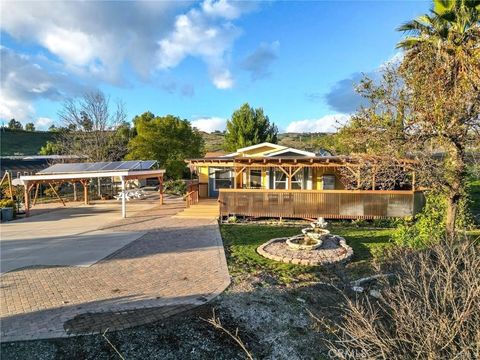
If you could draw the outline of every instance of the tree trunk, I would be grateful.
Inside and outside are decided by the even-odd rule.
[[[448,197],[447,209],[446,220],[446,229],[447,236],[450,240],[455,236],[456,228],[456,221],[458,214],[459,204],[461,197],[461,193],[455,192],[457,193],[450,193]]]

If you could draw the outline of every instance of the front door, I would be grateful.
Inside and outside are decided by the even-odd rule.
[[[233,188],[233,171],[229,168],[209,168],[209,197],[218,197],[219,193],[219,189],[224,188]]]

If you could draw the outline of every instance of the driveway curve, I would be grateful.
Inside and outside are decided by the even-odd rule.
[[[230,282],[222,241],[216,219],[181,219],[172,217],[179,209],[179,202],[172,202],[136,214],[128,218],[104,225],[100,230],[124,232],[146,232],[145,234],[107,257],[88,267],[64,266],[38,266],[25,268],[3,274],[1,278],[0,310],[1,320],[1,342],[61,337],[122,329],[158,320],[205,303],[222,292]]]

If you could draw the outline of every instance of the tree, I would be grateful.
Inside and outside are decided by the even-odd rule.
[[[35,127],[34,123],[27,123],[25,126],[25,130],[28,131],[33,132],[35,131]]]
[[[81,98],[73,99],[68,99],[64,102],[63,107],[59,113],[59,116],[65,126],[59,129],[55,128],[59,135],[58,142],[62,153],[85,156],[90,161],[112,161],[121,160],[126,153],[127,145],[129,139],[117,135],[117,129],[126,123],[126,116],[123,104],[119,101],[112,107],[109,97],[105,96],[101,91],[85,93]]]
[[[134,118],[135,131],[137,135],[131,139],[128,145],[129,152],[125,158],[135,160],[140,160],[153,159],[159,162],[160,167],[165,168],[167,176],[171,178],[180,178],[188,173],[185,159],[200,157],[204,155],[204,141],[198,130],[193,128],[188,120],[183,120],[178,117],[171,115],[160,117],[148,112]]]
[[[56,155],[61,154],[61,149],[58,142],[47,141],[44,146],[43,145],[39,151],[40,156],[41,155]]]
[[[447,200],[446,229],[449,236],[453,236],[460,204],[464,201],[466,176],[467,148],[478,147],[480,135],[480,35],[478,8],[471,9],[472,2],[461,1],[457,2],[435,1],[432,13],[403,26],[399,30],[409,31],[409,36],[398,45],[406,51],[400,64],[390,64],[384,68],[382,81],[378,84],[367,78],[362,81],[358,89],[369,101],[369,105],[359,110],[352,118],[348,126],[341,130],[344,142],[350,147],[350,151],[365,152],[392,158],[410,156],[415,158],[420,165],[415,168],[418,175],[417,183],[442,192]]]
[[[264,113],[263,108],[252,109],[247,102],[232,114],[232,118],[227,123],[227,127],[225,135],[224,146],[225,150],[230,151],[234,151],[239,148],[253,145],[264,142],[277,143],[278,128],[273,123],[271,124],[268,117]]]
[[[480,134],[480,47],[480,1],[462,0],[457,1],[435,0],[430,14],[400,28],[410,34],[405,40],[399,43],[399,47],[407,50],[399,71],[409,91],[410,106],[415,118],[408,126],[410,131],[409,138],[416,142],[433,144],[438,148],[442,149],[445,156],[443,163],[443,172],[439,184],[447,194],[447,233],[453,237],[459,205],[465,194],[467,145],[472,139],[478,143]]]
[[[8,124],[8,128],[14,130],[22,130],[23,128],[22,124],[18,121],[14,120],[16,119],[11,119]]]

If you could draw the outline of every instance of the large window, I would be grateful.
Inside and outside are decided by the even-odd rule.
[[[274,169],[274,179],[273,186],[274,184],[274,189],[287,189],[288,187],[288,178],[284,172],[278,169]],[[299,170],[292,178],[291,185],[291,189],[303,189],[304,177],[304,175],[303,170]]]
[[[217,190],[223,188],[231,188],[232,182],[232,178],[231,171],[227,169],[218,169],[214,170],[214,190]]]
[[[286,174],[282,171],[278,169],[274,169],[274,181],[273,186],[274,184],[274,189],[287,189],[287,178]]]
[[[249,186],[251,188],[261,188],[262,186],[262,173],[261,169],[250,169],[250,173]]]

